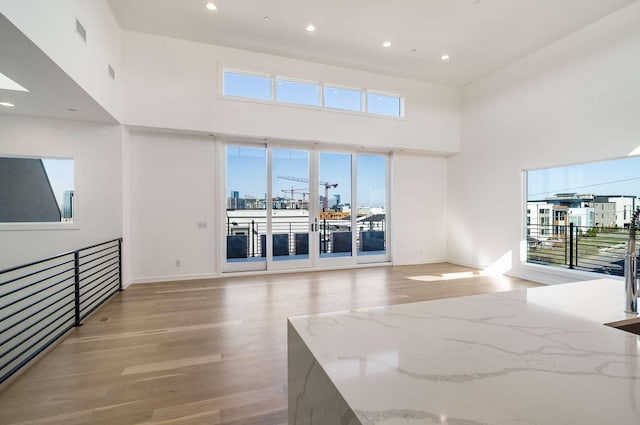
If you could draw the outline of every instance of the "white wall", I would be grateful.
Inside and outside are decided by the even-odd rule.
[[[490,265],[505,255],[512,254],[512,274],[548,281],[568,280],[564,277],[545,276],[519,264],[523,217],[522,202],[523,193],[522,170],[621,157],[625,156],[640,146],[640,15],[640,2],[634,4],[464,88],[463,103],[462,153],[450,159],[448,173],[449,257],[452,261],[482,267]]]
[[[128,135],[127,155],[129,168],[126,172],[129,180],[127,190],[131,198],[125,201],[128,205],[128,223],[129,233],[126,237],[131,248],[129,270],[132,282],[213,276],[216,272],[216,252],[215,231],[217,225],[215,217],[216,169],[215,142],[210,139],[186,136],[133,132]],[[207,222],[207,229],[198,229],[198,222]],[[175,267],[175,260],[180,260],[181,266]]]
[[[122,194],[121,139],[120,126],[37,118],[0,114],[0,155],[48,157],[74,157],[77,177],[75,199],[79,225],[77,230],[0,230],[0,269],[6,268],[122,236]]]
[[[349,69],[234,49],[132,32],[124,32],[124,122],[128,125],[262,137],[375,147],[404,148],[423,151],[458,152],[460,129],[460,91],[456,88],[414,81]],[[316,110],[305,108],[223,99],[218,97],[219,74],[220,66],[363,88],[374,89],[404,95],[406,116],[401,120],[365,115]]]
[[[447,159],[398,153],[393,155],[392,174],[392,209],[391,213],[392,227],[392,255],[394,264],[414,264],[447,261],[447,184]]]
[[[0,11],[106,110],[118,120],[121,116],[121,85],[119,81],[122,70],[122,33],[106,0],[1,0]],[[87,40],[86,44],[76,32],[76,17],[87,31]],[[108,64],[116,70],[116,81],[112,80],[108,73]]]
[[[133,131],[128,134],[124,155],[128,164],[124,191],[129,194],[129,200],[125,195],[125,216],[125,229],[126,248],[131,250],[125,254],[125,262],[130,261],[130,267],[125,267],[132,283],[140,282],[216,276],[219,272],[216,260],[219,255],[216,234],[219,225],[216,213],[216,142],[211,138]],[[395,264],[411,264],[446,260],[446,159],[399,153],[394,154],[392,176],[392,228],[393,260]],[[197,222],[207,222],[207,229],[198,229]],[[181,261],[180,268],[175,266],[176,259]]]

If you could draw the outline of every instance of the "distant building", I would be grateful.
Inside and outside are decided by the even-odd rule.
[[[615,203],[616,221],[617,227],[622,228],[628,228],[630,225],[632,215],[635,210],[640,204],[638,198],[634,196],[609,196],[607,201]]]
[[[68,190],[64,192],[63,198],[62,215],[62,219],[65,221],[72,221],[74,214],[74,190]]]
[[[569,208],[593,208],[594,213],[592,226],[602,228],[615,227],[617,223],[616,210],[616,202],[610,202],[609,197],[605,196],[590,194],[564,193],[559,193],[554,196],[545,198],[544,202],[554,205]]]

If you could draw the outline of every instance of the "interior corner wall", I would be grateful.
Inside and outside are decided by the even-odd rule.
[[[451,261],[483,268],[505,258],[512,261],[506,268],[510,274],[549,283],[581,279],[574,275],[554,276],[536,271],[521,262],[521,245],[524,238],[523,170],[625,157],[640,145],[640,15],[640,3],[637,2],[468,86],[463,89],[462,136],[462,153],[450,158],[448,173],[448,256]]]
[[[122,68],[122,32],[106,0],[1,0],[0,5],[0,12],[4,15],[96,101],[116,119],[121,120],[121,85],[120,80]],[[86,42],[76,33],[76,18],[87,32]],[[108,66],[112,67],[116,74],[115,82],[108,74]]]
[[[392,161],[391,190],[391,221],[392,259],[394,265],[417,264],[447,261],[447,184],[447,159],[402,153],[394,153]]]
[[[15,266],[122,236],[122,200],[121,131],[119,125],[112,125],[28,117],[9,114],[0,114],[0,155],[42,157],[72,157],[76,168],[75,197],[79,223],[77,229],[55,230],[0,230],[0,269]]]
[[[442,153],[458,152],[460,139],[460,92],[458,88],[404,79],[368,72],[265,54],[140,33],[125,31],[123,56],[124,66],[124,123],[130,126],[253,137],[381,148],[401,148]],[[293,78],[398,94],[404,97],[405,116],[399,119],[368,114],[344,112],[274,103],[232,99],[219,97],[222,67]]]
[[[216,240],[216,142],[210,138],[133,131],[128,134],[126,150],[127,162],[128,198],[124,202],[128,209],[128,240],[130,251],[129,282],[133,283],[184,279],[216,276],[217,245]],[[206,223],[206,228],[199,228],[198,223]]]

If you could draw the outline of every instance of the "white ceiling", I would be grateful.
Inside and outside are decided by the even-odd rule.
[[[108,0],[116,18],[123,29],[286,56],[421,80],[461,86],[596,21],[637,0],[213,0],[219,10],[212,12],[205,9],[206,0]],[[312,22],[318,29],[313,34],[304,30]],[[394,43],[389,49],[380,46],[386,39]],[[444,52],[452,57],[447,63],[439,59]]]

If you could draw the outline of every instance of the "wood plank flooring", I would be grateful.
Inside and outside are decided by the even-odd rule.
[[[59,344],[0,392],[0,425],[111,424],[188,425],[197,424],[244,425],[285,425],[287,421],[286,366],[286,317],[295,315],[378,306],[538,286],[532,282],[500,276],[481,276],[472,269],[449,264],[434,264],[417,266],[387,267],[217,279],[170,283],[135,285],[118,294]]]

